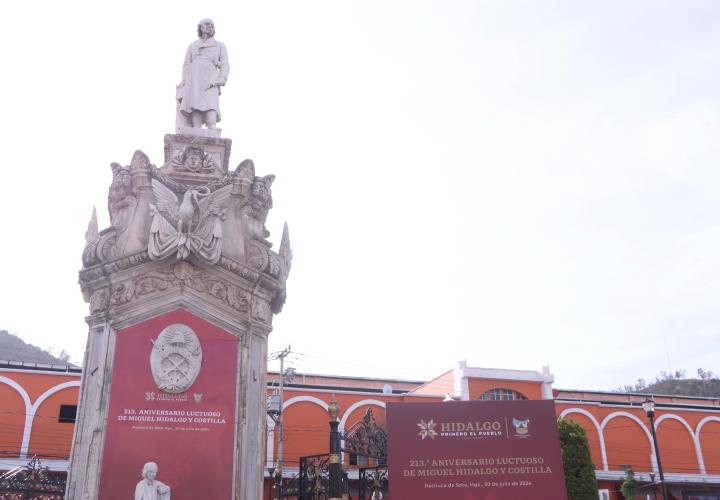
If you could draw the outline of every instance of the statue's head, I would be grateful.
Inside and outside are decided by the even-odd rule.
[[[210,19],[205,18],[199,22],[197,27],[198,37],[202,38],[206,37],[210,37],[214,36],[215,32],[214,22]]]
[[[149,462],[144,464],[142,472],[142,477],[151,480],[155,480],[158,470],[158,465],[154,462]]]

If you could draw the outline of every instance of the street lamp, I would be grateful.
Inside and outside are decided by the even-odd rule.
[[[657,500],[656,492],[657,488],[655,486],[655,475],[652,471],[649,475],[653,489],[653,498],[656,500]]]
[[[328,465],[329,473],[328,496],[328,500],[340,500],[342,492],[341,439],[339,428],[339,422],[338,418],[340,409],[336,399],[335,394],[332,394],[332,398],[327,410],[330,417],[330,435]]]
[[[663,500],[668,500],[668,495],[663,473],[657,441],[654,422],[655,408],[655,403],[651,398],[647,397],[642,406],[650,422],[650,427],[653,440],[656,461],[657,463],[660,482],[662,488]]]

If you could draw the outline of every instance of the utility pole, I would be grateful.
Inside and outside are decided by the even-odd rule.
[[[283,457],[283,443],[284,439],[283,424],[283,394],[285,374],[284,365],[284,360],[291,352],[291,346],[288,346],[287,348],[272,355],[272,359],[280,359],[279,384],[279,411],[277,419],[278,452],[277,465],[275,472],[276,482],[276,499],[281,500],[282,496],[282,479]]]

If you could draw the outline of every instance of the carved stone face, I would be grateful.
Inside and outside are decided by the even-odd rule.
[[[206,38],[214,36],[215,32],[214,24],[211,19],[203,19],[198,25],[198,30],[199,34],[202,38]]]
[[[274,174],[262,177],[256,177],[252,186],[252,195],[266,208],[270,208],[272,205],[272,194],[271,187],[275,178]]]
[[[157,475],[158,470],[157,465],[151,462],[152,463],[147,463],[143,468],[143,477],[151,481],[154,481]]]
[[[188,156],[186,161],[186,165],[189,169],[194,171],[199,170],[202,166],[202,159],[199,154],[193,153]]]

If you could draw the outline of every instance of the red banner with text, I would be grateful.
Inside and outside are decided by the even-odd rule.
[[[554,405],[552,401],[452,401],[439,403],[392,403],[387,405],[388,455],[391,498],[398,500],[566,500],[563,468]]]
[[[117,332],[106,435],[104,447],[99,500],[125,500],[144,497],[142,492],[152,489],[158,493],[157,498],[167,498],[167,487],[173,500],[224,499],[230,500],[232,493],[235,414],[237,401],[237,337],[181,308]],[[143,466],[150,462],[157,464],[157,475],[153,482],[143,479]]]

